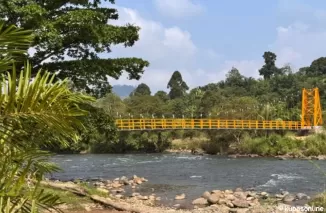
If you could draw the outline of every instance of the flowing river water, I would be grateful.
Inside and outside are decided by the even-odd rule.
[[[144,177],[150,181],[142,185],[138,191],[143,195],[154,193],[162,198],[162,202],[172,204],[176,194],[186,193],[187,198],[187,202],[199,197],[204,191],[218,189],[233,189],[238,187],[247,188],[253,188],[258,191],[265,191],[271,193],[278,193],[281,189],[294,193],[302,192],[312,196],[326,189],[326,177],[323,172],[326,172],[326,161],[315,161],[311,162],[307,160],[294,159],[286,160],[280,160],[273,158],[229,158],[225,156],[196,156],[188,154],[127,154],[123,155],[107,154],[89,154],[85,155],[58,155],[53,158],[53,162],[57,163],[63,170],[63,172],[53,174],[51,178],[56,178],[62,180],[99,178],[106,179],[112,179],[123,176],[131,177],[135,174],[140,177]]]

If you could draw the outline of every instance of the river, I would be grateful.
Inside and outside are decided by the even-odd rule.
[[[165,203],[172,203],[176,194],[185,193],[189,201],[200,196],[205,190],[222,189],[233,189],[237,187],[248,188],[253,188],[259,191],[265,191],[271,193],[276,193],[285,190],[292,193],[303,192],[312,196],[326,189],[326,179],[322,172],[326,170],[326,161],[313,161],[314,163],[307,160],[294,159],[288,160],[280,160],[273,158],[231,158],[220,156],[196,156],[185,154],[127,154],[123,155],[105,154],[89,154],[85,155],[57,155],[53,159],[64,171],[52,175],[52,177],[64,180],[81,178],[83,179],[94,178],[113,179],[117,177],[125,176],[130,177],[135,174],[140,177],[144,177],[150,181],[142,185],[138,192],[145,194],[143,195],[154,193],[160,196]],[[318,164],[319,170],[315,164]]]

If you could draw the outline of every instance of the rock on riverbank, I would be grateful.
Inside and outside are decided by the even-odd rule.
[[[284,191],[280,194],[270,195],[266,192],[243,191],[240,187],[234,190],[227,190],[223,191],[219,190],[214,190],[210,192],[207,191],[203,193],[201,197],[196,199],[191,202],[197,208],[202,208],[207,209],[207,207],[214,208],[221,210],[221,212],[231,212],[238,213],[250,212],[254,213],[263,212],[283,212],[282,209],[288,208],[293,201],[306,199],[305,200],[311,199],[306,194],[300,193],[293,195],[288,192]]]
[[[159,213],[163,212],[198,213],[208,213],[212,212],[229,213],[255,213],[274,212],[276,213],[285,212],[281,209],[290,208],[293,201],[300,200],[310,200],[309,196],[302,193],[294,194],[284,191],[279,194],[271,195],[266,192],[256,192],[252,190],[244,190],[240,188],[233,190],[217,190],[207,191],[202,194],[202,196],[192,201],[194,209],[180,209],[180,205],[178,201],[183,200],[187,200],[187,194],[180,194],[175,196],[175,203],[174,207],[165,207],[159,204],[160,198],[153,194],[142,195],[135,191],[137,186],[147,182],[146,178],[135,176],[128,178],[124,176],[113,180],[94,180],[87,183],[94,186],[94,188],[99,192],[107,196],[99,198],[110,203],[114,203],[119,207],[129,207],[126,209],[135,209],[140,210],[137,212]],[[80,181],[63,183],[63,182],[57,181],[51,183],[63,184],[60,187],[67,185],[70,188],[77,188],[81,186]],[[125,192],[126,187],[130,187],[132,189],[132,193],[128,195]],[[96,208],[89,204],[84,208],[88,211]],[[103,209],[105,205],[100,208],[97,205],[96,209]]]

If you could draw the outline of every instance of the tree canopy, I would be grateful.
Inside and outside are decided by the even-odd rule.
[[[73,81],[76,88],[87,92],[96,96],[102,96],[108,92],[111,88],[108,82],[108,76],[118,79],[124,70],[129,73],[129,79],[139,79],[144,70],[150,63],[140,58],[117,58],[113,59],[106,56],[101,58],[99,54],[110,53],[112,45],[122,44],[126,47],[132,47],[139,38],[139,27],[128,24],[121,26],[117,26],[110,24],[110,20],[115,20],[119,18],[117,9],[100,6],[107,0],[96,0],[92,1],[84,0],[63,0],[53,1],[47,0],[43,1],[35,0],[8,0],[6,1],[0,1],[0,17],[6,20],[8,24],[17,25],[27,30],[33,30],[34,39],[31,46],[36,53],[28,57],[33,65],[33,71],[34,75],[40,68],[44,68],[52,73],[59,72],[57,77],[61,79],[68,77]],[[108,0],[112,5],[116,2],[113,0]]]
[[[184,96],[187,90],[189,90],[189,88],[185,81],[184,82],[181,74],[179,71],[175,71],[172,75],[167,85],[167,88],[170,89],[169,96],[172,99],[179,98]]]
[[[263,56],[265,63],[261,69],[259,70],[259,74],[263,76],[265,80],[266,79],[270,79],[271,77],[276,75],[279,74],[280,70],[277,68],[275,64],[277,57],[275,53],[271,52],[267,51],[269,52],[265,52]]]
[[[151,95],[151,91],[148,85],[147,85],[143,83],[139,84],[136,88],[130,95],[133,96],[139,96],[144,95],[142,96]]]

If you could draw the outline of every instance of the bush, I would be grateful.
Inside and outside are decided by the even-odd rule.
[[[324,156],[326,153],[326,135],[324,134],[314,134],[309,136],[304,140],[305,144],[305,151],[304,153],[306,156],[317,155],[323,154]]]
[[[223,152],[222,147],[215,141],[207,141],[201,144],[201,148],[208,154],[214,155],[218,153]]]
[[[292,153],[298,154],[298,151],[303,145],[302,141],[286,136],[283,137],[279,135],[275,134],[271,134],[271,135],[267,137],[263,137],[255,138],[245,137],[243,141],[240,145],[239,147],[239,151],[244,154],[257,154],[265,156],[267,155],[271,156],[278,155],[282,155]]]
[[[191,150],[202,149],[202,144],[206,142],[208,140],[205,138],[193,138],[191,139],[188,138],[184,139],[179,139],[173,140],[171,147],[172,149],[176,149]]]

